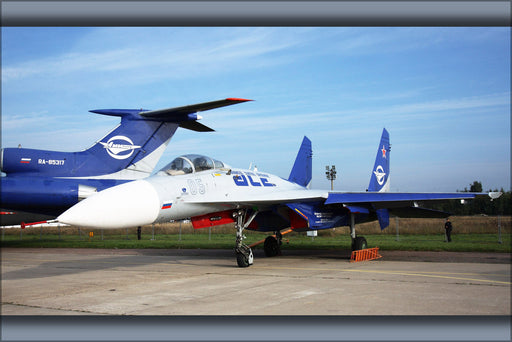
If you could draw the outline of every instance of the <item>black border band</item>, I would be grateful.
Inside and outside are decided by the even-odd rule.
[[[198,26],[368,26],[458,26],[462,25],[481,26],[509,26],[511,22],[511,1],[16,1],[2,1],[2,26]]]

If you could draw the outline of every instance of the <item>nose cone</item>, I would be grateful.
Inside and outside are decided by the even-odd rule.
[[[59,222],[82,227],[110,229],[121,228],[126,228],[150,224],[155,221],[159,213],[160,205],[158,194],[152,185],[146,181],[142,180],[130,182],[109,188],[87,198],[78,203],[60,215],[57,219]]]

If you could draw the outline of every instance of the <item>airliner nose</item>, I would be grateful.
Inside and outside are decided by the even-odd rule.
[[[153,186],[145,180],[137,180],[109,188],[87,198],[78,203],[60,215],[56,220],[66,224],[83,227],[113,229],[118,228],[126,228],[145,225],[153,223],[158,216],[160,204],[159,197]]]

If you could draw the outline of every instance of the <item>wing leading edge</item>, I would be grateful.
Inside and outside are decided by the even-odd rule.
[[[362,192],[340,193],[330,192],[324,204],[334,204],[338,203],[343,204],[369,203],[376,204],[383,208],[394,207],[403,205],[407,203],[412,203],[418,201],[434,201],[456,199],[471,199],[477,196],[489,196],[491,199],[500,197],[501,193],[465,193],[461,192],[451,193],[403,193],[381,192]]]

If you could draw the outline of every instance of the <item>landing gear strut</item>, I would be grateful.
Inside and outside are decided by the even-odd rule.
[[[349,219],[351,219],[350,224],[350,232],[352,240],[352,247],[351,245],[352,251],[354,251],[364,249],[366,249],[368,245],[367,246],[367,242],[365,238],[361,236],[356,236],[355,229],[355,216],[352,212]]]
[[[237,263],[239,267],[247,267],[253,264],[253,255],[252,251],[250,247],[243,243],[245,237],[243,234],[243,230],[248,227],[256,215],[257,211],[254,212],[244,224],[244,222],[247,211],[247,209],[241,209],[233,212],[233,216],[235,219],[236,238],[236,242],[235,249],[237,259]]]

